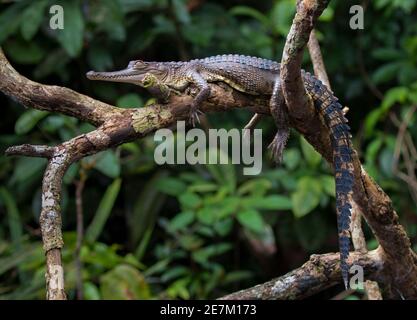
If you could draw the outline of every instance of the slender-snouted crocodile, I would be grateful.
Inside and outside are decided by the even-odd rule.
[[[130,83],[145,87],[151,88],[150,83],[156,83],[170,89],[183,91],[192,83],[199,89],[190,108],[190,119],[193,125],[198,118],[198,106],[210,96],[210,89],[208,82],[225,82],[234,89],[252,95],[271,95],[270,104],[270,110],[277,127],[277,132],[270,146],[276,161],[280,162],[282,158],[282,153],[289,135],[289,124],[287,118],[287,110],[282,93],[279,75],[280,69],[280,64],[266,59],[237,55],[222,55],[184,62],[147,62],[139,60],[130,62],[126,69],[112,72],[88,72],[87,77],[91,80],[99,80]],[[350,244],[350,235],[349,231],[351,212],[351,206],[348,199],[351,195],[353,186],[353,167],[350,129],[344,116],[341,105],[331,91],[316,78],[303,70],[302,75],[307,93],[311,96],[317,111],[323,118],[329,129],[333,152],[333,158],[336,186],[336,207],[337,211],[341,270],[345,287],[348,288],[348,282],[349,270],[348,259]],[[252,128],[260,116],[257,113],[246,128]]]

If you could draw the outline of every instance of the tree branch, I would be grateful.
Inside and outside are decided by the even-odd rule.
[[[315,76],[325,84],[331,91],[331,87],[329,79],[326,70],[321,51],[319,43],[314,29],[313,29],[310,34],[309,40],[307,44],[309,52],[312,62]]]
[[[61,259],[61,249],[63,245],[61,226],[61,212],[60,205],[62,178],[70,165],[84,157],[118,145],[144,136],[160,128],[172,126],[177,120],[187,120],[189,107],[196,92],[196,88],[192,88],[184,95],[172,95],[168,104],[154,104],[147,107],[132,109],[121,109],[104,103],[63,87],[45,85],[34,82],[20,75],[9,63],[0,48],[0,90],[13,99],[29,107],[72,116],[97,126],[96,130],[79,136],[53,147],[28,145],[12,146],[6,150],[6,155],[16,155],[48,158],[48,164],[44,174],[42,190],[42,206],[40,220],[43,244],[46,255],[47,270],[46,274],[48,299],[65,299],[64,276]],[[225,85],[210,84],[212,95],[200,108],[205,112],[222,111],[232,108],[247,108],[255,112],[269,114],[268,97],[252,97],[238,92]]]
[[[310,33],[309,43],[307,44],[313,67],[316,77],[320,80],[331,90],[331,87],[321,52],[320,46],[314,29]],[[355,251],[363,253],[367,252],[366,240],[362,228],[362,215],[359,207],[351,197],[349,201],[352,207],[351,227],[350,225],[353,246]],[[382,298],[377,282],[367,280],[365,283],[364,288],[369,300],[375,300],[381,297]]]
[[[243,300],[258,299],[293,300],[306,298],[337,284],[340,284],[339,253],[329,253],[320,255],[312,255],[308,261],[300,267],[280,277],[248,289],[242,290],[220,298],[220,300]],[[380,258],[379,252],[375,251],[364,254],[356,252],[352,253],[350,258],[352,263],[360,265],[364,268],[364,273],[369,277],[377,280],[380,276],[380,272],[383,267],[383,262]]]
[[[410,241],[404,229],[398,222],[398,216],[392,206],[391,200],[363,169],[356,152],[354,152],[353,159],[355,171],[354,194],[354,200],[358,205],[368,224],[371,228],[382,249],[380,253],[385,262],[385,272],[387,272],[387,286],[391,288],[389,296],[397,298],[402,295],[407,299],[417,298],[417,269],[415,255],[411,248]],[[306,138],[328,162],[332,163],[331,146],[328,131],[322,120],[318,116],[310,100],[306,94],[301,77],[301,63],[303,51],[306,45],[315,22],[328,3],[328,0],[297,0],[297,12],[287,39],[283,55],[281,69],[281,78],[283,85],[283,91],[289,111],[290,118],[294,127],[303,134]]]

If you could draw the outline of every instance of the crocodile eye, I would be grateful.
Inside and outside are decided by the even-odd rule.
[[[133,68],[138,69],[143,69],[147,67],[147,63],[141,60],[135,60],[137,61],[133,61],[129,63]]]

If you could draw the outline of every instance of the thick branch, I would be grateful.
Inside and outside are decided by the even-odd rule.
[[[354,152],[353,159],[355,171],[354,198],[382,248],[381,253],[384,257],[387,275],[392,288],[391,297],[398,297],[397,291],[407,299],[417,298],[417,270],[414,253],[411,248],[409,239],[403,227],[399,224],[397,215],[392,206],[392,202],[379,186],[372,180],[362,167],[356,152]],[[325,157],[328,162],[332,163],[332,152],[328,129],[319,117],[305,92],[300,73],[302,55],[315,21],[329,1],[298,0],[297,5],[297,12],[285,45],[281,68],[281,75],[284,94],[293,126],[304,135],[309,142]]]
[[[309,261],[300,267],[280,277],[259,285],[222,297],[221,300],[238,300],[261,299],[289,300],[302,299],[313,295],[328,288],[340,283],[339,253],[330,253],[321,255],[312,255]],[[379,273],[383,267],[383,263],[377,251],[373,251],[366,254],[353,252],[350,258],[352,263],[357,264],[362,266],[367,277],[374,279],[380,277]]]
[[[313,67],[316,77],[330,89],[331,87],[321,52],[320,46],[314,28],[310,34],[309,42],[307,44]],[[350,227],[353,246],[355,250],[364,254],[367,252],[366,241],[362,228],[362,215],[359,207],[351,197],[349,200],[351,204],[352,208],[351,226]],[[365,292],[369,300],[377,300],[382,299],[378,284],[373,281],[367,280],[364,285]]]
[[[25,145],[13,146],[6,149],[5,154],[9,156],[13,155],[17,155],[33,157],[38,157],[51,158],[53,155],[55,148],[41,145],[35,145],[23,144]]]
[[[36,83],[19,74],[8,62],[0,47],[0,91],[16,100],[25,106],[37,109],[65,114],[96,125],[103,123],[113,113],[118,113],[120,109],[102,102],[98,101],[67,88]]]
[[[44,174],[42,192],[42,208],[40,218],[40,223],[47,264],[46,273],[48,299],[65,299],[64,282],[64,274],[62,266],[60,250],[63,246],[60,204],[62,179],[70,164],[84,157],[118,145],[144,136],[160,128],[172,126],[176,121],[188,118],[188,111],[196,88],[192,88],[184,95],[172,95],[169,104],[156,104],[147,107],[134,109],[121,109],[93,99],[66,88],[39,84],[22,76],[13,69],[0,49],[0,90],[15,100],[25,105],[36,109],[62,113],[91,123],[98,126],[96,130],[76,137],[55,147],[27,145],[14,146],[7,149],[6,154],[39,157],[44,157],[48,159],[48,165]],[[226,85],[220,85],[210,84],[212,93],[211,98],[200,107],[204,111],[222,111],[232,108],[241,108],[246,107],[258,113],[269,113],[267,96],[254,98],[237,92]]]

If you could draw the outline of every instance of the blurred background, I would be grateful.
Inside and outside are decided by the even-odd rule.
[[[262,174],[255,176],[244,176],[240,165],[156,165],[153,158],[155,143],[151,136],[87,158],[71,166],[64,179],[62,209],[65,246],[63,250],[66,287],[70,299],[192,299],[213,298],[266,281],[301,265],[311,254],[338,251],[333,177],[328,165],[297,132],[292,131],[282,166],[274,166],[266,149],[274,134],[274,125],[271,119],[263,119],[259,127],[263,129],[264,153]],[[134,85],[88,81],[84,75],[88,70],[107,71],[124,68],[130,60],[173,61],[229,53],[253,55],[278,61],[295,11],[295,0],[262,1],[138,0],[11,1],[1,0],[0,5],[0,44],[13,66],[26,77],[43,83],[65,86],[106,102],[125,108],[142,106],[152,100],[146,92]],[[417,239],[417,213],[416,146],[417,132],[415,112],[417,104],[417,0],[385,0],[361,1],[365,11],[364,30],[349,29],[349,7],[357,2],[334,0],[323,14],[317,26],[317,32],[333,91],[344,106],[350,106],[348,114],[356,148],[367,170],[389,195],[414,245]],[[3,156],[7,146],[25,143],[55,145],[94,128],[90,125],[69,117],[25,108],[1,94],[0,145],[0,299],[44,299],[44,257],[38,224],[42,175],[46,163],[44,159]],[[207,115],[207,126],[215,128],[242,128],[252,115],[244,110]],[[81,199],[85,232],[82,246],[76,251],[76,198]],[[64,7],[64,30],[51,30],[49,9],[54,3]],[[341,286],[322,293],[314,298],[331,298],[342,290]],[[365,226],[368,248],[373,249],[378,245]],[[311,64],[306,52],[304,68],[311,71]],[[361,299],[362,293],[356,292],[345,299]]]

